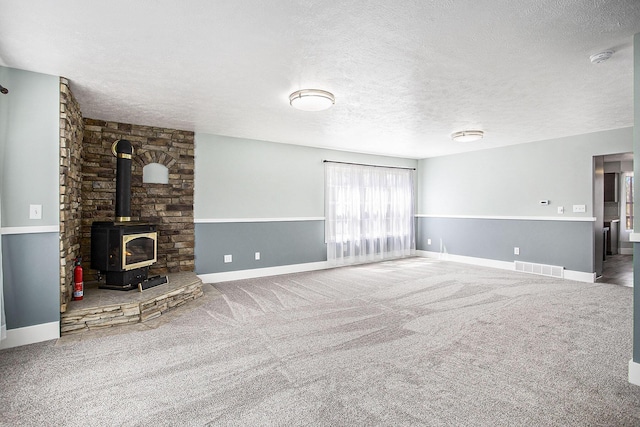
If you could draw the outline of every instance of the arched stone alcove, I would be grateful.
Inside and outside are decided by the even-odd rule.
[[[165,165],[158,163],[149,163],[143,167],[143,183],[164,184],[168,184],[169,180],[169,169]]]

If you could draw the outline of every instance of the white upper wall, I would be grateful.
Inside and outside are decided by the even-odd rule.
[[[59,137],[60,105],[59,101],[60,87],[59,77],[9,68],[0,66],[0,81],[10,92],[0,96],[0,194],[2,198],[2,227],[40,226],[59,225]],[[29,204],[42,205],[42,219],[36,220],[29,219]]]
[[[564,216],[578,216],[593,217],[593,156],[629,152],[633,151],[632,127],[594,133],[447,156],[424,159],[419,162],[418,184],[419,190],[417,213],[431,215],[510,216],[563,216],[557,213],[557,206],[564,206]],[[572,213],[572,205],[586,205],[586,213]],[[550,200],[549,206],[540,206],[539,200]]]
[[[195,133],[195,176],[194,213],[196,221],[209,219],[290,218],[324,217],[324,160],[329,160],[417,168],[417,160],[353,153],[207,134]]]

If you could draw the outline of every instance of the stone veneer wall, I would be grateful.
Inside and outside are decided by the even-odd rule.
[[[74,260],[80,255],[80,241],[82,208],[81,201],[81,179],[82,145],[84,125],[80,108],[70,88],[69,82],[66,78],[60,77],[60,182],[60,286],[60,312],[64,313],[72,296],[72,291]]]
[[[194,132],[90,119],[85,119],[82,176],[82,228],[81,247],[84,264],[89,268],[90,252],[91,224],[95,221],[113,221],[115,216],[115,191],[116,159],[111,150],[112,144],[119,139],[128,139],[133,145],[131,221],[140,221],[158,225],[158,262],[150,268],[150,274],[162,274],[194,270],[194,217],[193,212],[194,190]],[[142,168],[149,163],[161,163],[169,169],[169,184],[142,183]],[[97,271],[85,268],[85,280],[95,280]]]

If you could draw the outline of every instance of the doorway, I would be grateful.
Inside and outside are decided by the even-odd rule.
[[[629,239],[633,225],[633,153],[622,153],[620,154],[602,156],[603,175],[601,181],[603,186],[602,201],[594,201],[594,208],[601,212],[601,216],[596,214],[597,221],[602,221],[602,269],[597,280],[600,283],[608,283],[626,286],[633,286],[633,245]],[[594,191],[594,198],[600,192]]]

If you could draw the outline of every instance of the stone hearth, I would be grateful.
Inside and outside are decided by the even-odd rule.
[[[202,282],[193,271],[168,274],[168,283],[142,291],[119,291],[99,289],[96,282],[87,284],[83,301],[70,301],[67,306],[67,311],[61,314],[61,335],[79,333],[87,331],[143,322],[156,318],[171,309],[182,305],[203,295]]]

